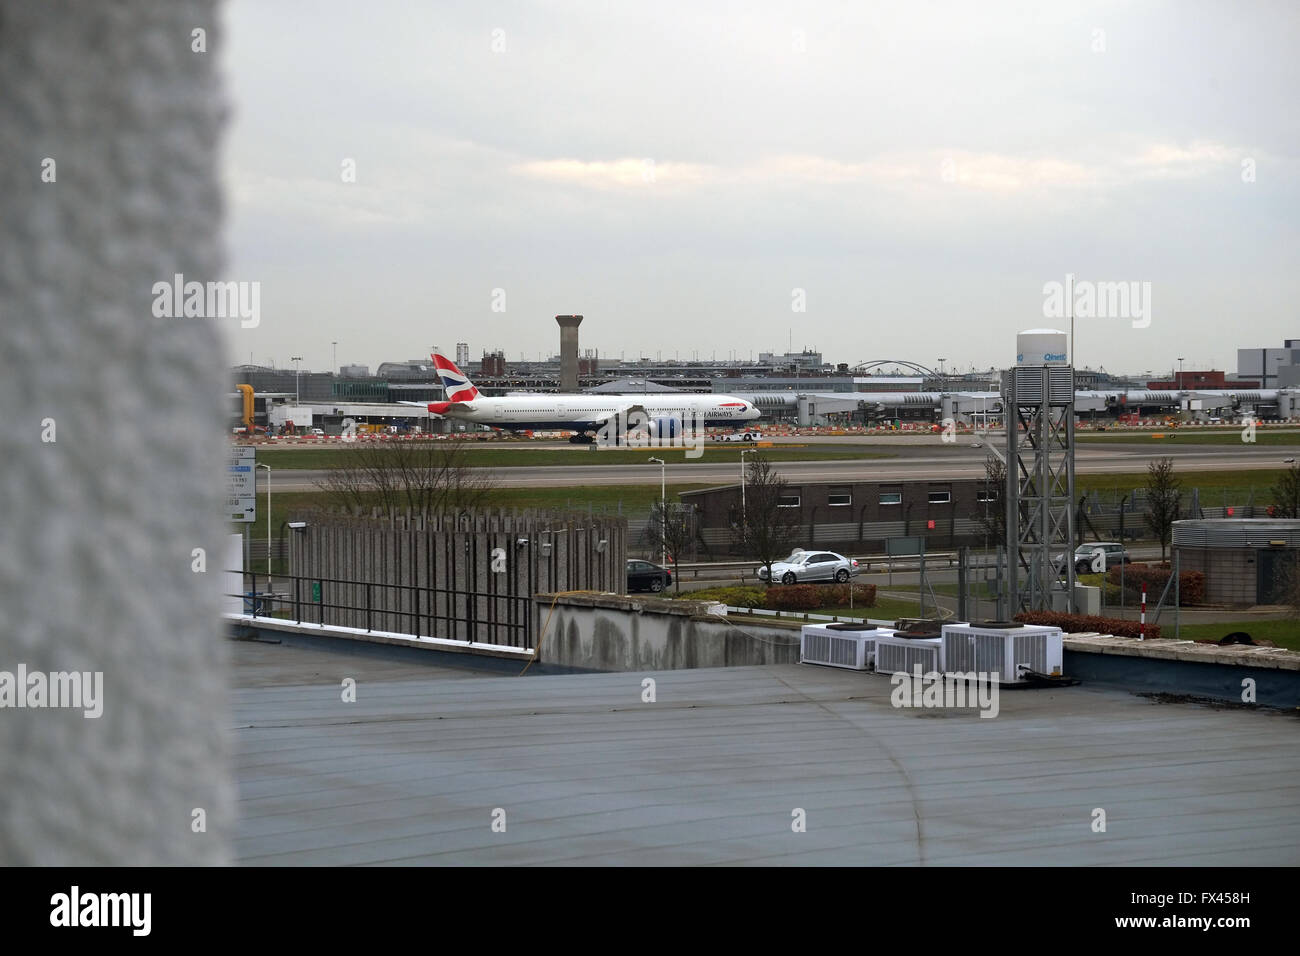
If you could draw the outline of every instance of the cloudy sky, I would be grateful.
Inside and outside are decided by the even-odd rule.
[[[556,313],[582,312],[581,345],[611,356],[718,357],[808,347],[850,364],[882,357],[981,369],[1013,360],[1015,332],[1046,325],[1044,284],[1065,280],[1151,283],[1150,325],[1111,316],[1077,321],[1076,364],[1115,371],[1235,366],[1237,347],[1275,346],[1299,333],[1300,7],[1290,2],[1010,3],[587,3],[313,2],[230,0],[221,51],[233,115],[225,147],[230,277],[261,282],[261,325],[230,331],[231,359],[328,369],[335,339],[340,363],[407,359],[466,340],[473,357],[500,347],[511,361],[557,350]]]

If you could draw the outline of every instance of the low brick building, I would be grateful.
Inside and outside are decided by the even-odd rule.
[[[910,536],[925,537],[928,552],[948,550],[964,545],[976,546],[995,545],[978,518],[995,515],[1001,507],[1001,490],[982,479],[951,480],[861,481],[843,482],[790,482],[784,507],[797,508],[803,530],[796,545],[803,548],[819,547],[846,553],[884,553],[886,538]],[[731,551],[730,515],[741,508],[741,486],[737,484],[681,493],[682,503],[695,507],[701,540],[710,553],[721,555]]]
[[[1287,603],[1287,592],[1300,556],[1300,519],[1208,519],[1182,520],[1173,522],[1172,543],[1181,571],[1198,571],[1206,574],[1206,603],[1244,606]]]

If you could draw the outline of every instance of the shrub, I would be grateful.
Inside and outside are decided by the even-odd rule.
[[[1172,569],[1166,566],[1143,564],[1130,564],[1124,568],[1124,591],[1129,595],[1139,598],[1144,585],[1150,602],[1157,600],[1172,575]],[[1198,571],[1184,571],[1179,574],[1179,598],[1182,605],[1203,603],[1205,598],[1205,575]],[[1108,569],[1107,578],[1109,582],[1116,585],[1120,584],[1120,567],[1117,565]],[[1168,600],[1173,601],[1172,590]]]
[[[765,593],[764,589],[757,587],[733,586],[725,586],[684,593],[683,598],[695,600],[712,600],[721,602],[731,607],[758,608],[764,606]]]
[[[812,610],[822,606],[821,589],[815,584],[796,584],[769,588],[765,595],[764,607],[774,610]]]
[[[1018,614],[1014,617],[1015,621],[1025,623],[1059,627],[1067,633],[1094,632],[1130,637],[1139,637],[1139,622],[1097,616],[1046,611],[1029,611]],[[1157,624],[1146,623],[1146,637],[1154,639],[1160,637],[1160,628]]]
[[[822,601],[819,606],[824,608],[839,607],[848,607],[850,603],[850,587],[852,596],[852,603],[854,607],[873,607],[876,602],[876,588],[875,584],[846,583],[829,585],[821,588],[822,596]]]

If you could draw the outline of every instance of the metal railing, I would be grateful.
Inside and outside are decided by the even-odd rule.
[[[243,591],[225,596],[242,599],[245,614],[287,621],[448,639],[524,648],[532,647],[532,596],[489,591],[459,590],[413,585],[277,574],[269,578],[264,572],[240,571]],[[259,591],[259,581],[266,587]]]

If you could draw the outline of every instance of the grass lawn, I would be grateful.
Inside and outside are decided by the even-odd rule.
[[[487,506],[494,508],[507,508],[587,511],[589,503],[597,513],[616,513],[621,501],[622,515],[645,516],[660,496],[660,485],[655,483],[643,485],[525,488],[495,488],[487,496]],[[329,507],[332,497],[325,492],[278,492],[272,491],[272,537],[278,537],[286,533],[281,524],[291,519],[292,514],[313,507]],[[255,539],[265,540],[267,530],[265,493],[257,495],[257,520],[254,524],[232,523],[231,528],[234,533],[251,527]],[[708,487],[707,484],[671,484],[666,487],[669,500],[673,500],[680,492]]]
[[[700,458],[687,458],[684,449],[598,448],[592,445],[567,448],[541,447],[525,445],[482,445],[475,443],[466,449],[466,463],[471,467],[596,466],[646,464],[648,455],[663,457],[668,463],[738,463],[742,444],[705,444]],[[298,469],[321,470],[336,468],[346,463],[355,449],[347,447],[302,448],[258,445],[258,460],[278,469]],[[809,461],[896,458],[897,454],[872,446],[842,445],[820,445],[800,447],[774,447],[761,449],[761,453],[770,461]]]
[[[1193,486],[1201,490],[1201,506],[1216,506],[1221,503],[1214,498],[1226,492],[1230,497],[1229,503],[1243,503],[1253,488],[1257,504],[1267,504],[1270,487],[1277,482],[1284,473],[1283,469],[1266,469],[1246,471],[1194,471],[1179,470],[1175,461],[1175,475],[1181,480],[1185,497]],[[1148,480],[1145,472],[1140,473],[1096,475],[1076,473],[1075,484],[1077,493],[1096,491],[1125,493],[1135,489],[1145,489]],[[1139,513],[1137,521],[1142,521]]]
[[[1242,427],[1215,429],[1190,429],[1181,427],[1176,429],[1157,429],[1153,432],[1081,432],[1076,434],[1076,439],[1079,443],[1116,444],[1139,444],[1158,446],[1170,444],[1185,445],[1242,445]],[[1300,431],[1294,430],[1278,431],[1257,426],[1254,444],[1273,446],[1300,446]],[[1151,434],[1162,434],[1163,438],[1153,438]]]

